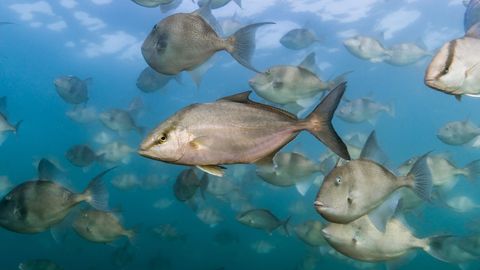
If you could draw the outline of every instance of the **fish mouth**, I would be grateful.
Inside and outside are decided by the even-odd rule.
[[[313,204],[314,206],[314,207],[318,209],[327,208],[327,207],[323,202],[316,200],[316,202],[315,200]]]
[[[333,238],[331,237],[333,236],[329,233],[328,226],[327,228],[323,228],[321,231],[324,238],[329,239]]]

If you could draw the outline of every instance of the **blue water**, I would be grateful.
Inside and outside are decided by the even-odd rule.
[[[196,87],[187,73],[182,74],[182,84],[171,81],[167,87],[151,94],[142,93],[135,86],[137,76],[147,65],[141,55],[140,46],[154,24],[166,16],[157,9],[144,8],[130,1],[115,0],[100,6],[88,0],[77,1],[75,7],[67,8],[58,1],[31,1],[1,0],[0,20],[15,23],[10,25],[0,25],[0,96],[7,96],[9,121],[24,121],[17,135],[10,135],[0,148],[0,175],[8,176],[14,185],[36,178],[36,168],[31,164],[42,157],[56,158],[63,165],[70,180],[68,187],[76,191],[83,190],[91,178],[107,167],[96,164],[85,170],[74,167],[65,158],[65,151],[74,144],[86,143],[95,148],[100,146],[92,140],[96,134],[105,129],[101,123],[79,124],[68,118],[64,113],[73,107],[65,103],[55,92],[53,81],[59,75],[75,75],[81,78],[91,78],[88,106],[94,106],[99,112],[113,108],[127,108],[133,98],[140,96],[145,104],[137,122],[149,130],[178,110],[192,103],[208,101],[249,89],[248,80],[254,76],[253,72],[234,62],[229,54],[222,52],[214,55],[214,66],[204,75],[200,88]],[[347,96],[351,99],[369,95],[381,103],[394,103],[396,117],[381,115],[374,126],[367,124],[349,124],[335,118],[334,125],[341,135],[357,131],[366,133],[375,128],[381,146],[388,155],[391,163],[396,165],[411,157],[431,150],[449,152],[456,164],[463,165],[478,157],[478,149],[445,145],[435,137],[437,130],[448,121],[470,119],[477,122],[478,100],[466,97],[459,103],[452,97],[430,89],[423,84],[423,76],[430,57],[410,66],[398,67],[361,60],[348,53],[342,44],[341,32],[349,30],[379,38],[386,45],[402,42],[422,42],[433,52],[445,42],[463,34],[463,14],[465,9],[460,0],[432,0],[404,1],[370,0],[316,1],[244,0],[242,9],[231,3],[214,13],[220,21],[236,14],[243,23],[270,21],[278,23],[260,32],[271,39],[260,38],[253,65],[262,71],[272,65],[298,63],[312,50],[317,53],[317,63],[330,63],[320,74],[326,80],[349,70]],[[224,221],[212,228],[201,222],[187,205],[175,200],[172,187],[176,177],[185,167],[148,160],[132,153],[130,163],[121,166],[105,178],[107,184],[118,175],[131,172],[142,179],[152,174],[168,174],[168,182],[153,190],[135,189],[119,190],[109,184],[110,207],[121,207],[121,216],[126,227],[140,226],[134,245],[128,248],[134,257],[121,265],[114,264],[115,252],[123,246],[122,240],[109,245],[89,243],[71,231],[65,241],[57,243],[48,232],[27,236],[0,229],[0,269],[17,269],[20,262],[37,258],[48,258],[69,270],[92,269],[295,269],[312,250],[292,234],[289,238],[277,232],[270,234],[244,226],[235,220],[236,212],[227,204],[207,194],[207,204],[219,210]],[[314,186],[303,198],[292,188],[273,187],[257,179],[251,179],[242,189],[255,207],[269,209],[282,219],[293,214],[292,225],[311,219],[322,219],[311,206],[318,188]],[[478,213],[460,214],[428,204],[421,215],[407,217],[410,227],[418,237],[440,234],[466,234],[466,224],[475,218]],[[292,51],[281,46],[277,40],[294,26],[311,28],[323,41],[301,51]],[[326,148],[308,134],[302,134],[284,150],[300,149],[315,161]],[[403,269],[457,269],[456,265],[441,262],[418,250],[414,259],[403,265]],[[150,229],[161,224],[170,224],[186,235],[186,241],[168,241],[152,233]],[[318,255],[316,269],[354,269],[351,264],[327,255]],[[214,244],[213,236],[223,229],[239,236],[240,242],[223,245]],[[456,194],[468,194],[475,200],[478,194],[478,185],[460,179],[455,189]],[[251,247],[252,243],[263,239],[276,247],[269,254],[258,254]],[[86,12],[92,18],[97,18],[97,25],[91,29],[75,18],[75,12]],[[118,137],[136,149],[143,136],[133,132]],[[384,19],[399,11],[417,15],[401,17],[391,25],[381,24]],[[184,0],[181,6],[168,14],[193,11],[196,7],[190,0]],[[155,209],[152,204],[162,198],[173,200],[173,204],[166,209]],[[299,215],[290,212],[289,207],[300,200],[307,212]],[[307,11],[295,11],[294,2],[313,6]],[[40,11],[29,15],[24,12],[30,6],[41,6]],[[101,44],[112,35],[126,37],[107,44]],[[64,21],[65,27],[54,30],[49,24]],[[163,267],[151,268],[154,259]]]

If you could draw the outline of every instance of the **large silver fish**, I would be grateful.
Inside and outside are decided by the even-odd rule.
[[[191,71],[195,69],[205,62],[215,53],[224,49],[233,56],[239,63],[252,70],[257,71],[250,65],[250,60],[253,54],[255,46],[255,33],[258,27],[271,23],[258,23],[246,26],[237,31],[235,34],[225,39],[219,37],[215,31],[205,18],[210,18],[210,22],[214,20],[210,12],[208,5],[207,5],[194,12],[190,13],[178,13],[170,16],[162,20],[154,26],[152,30],[145,40],[142,46],[142,54],[149,66],[160,73],[168,75],[175,75],[184,70]]]
[[[149,158],[171,163],[195,166],[209,173],[219,176],[223,175],[222,168],[218,165],[227,164],[272,162],[272,158],[278,150],[291,141],[303,130],[307,130],[345,160],[350,158],[345,145],[335,131],[331,123],[334,112],[346,88],[346,83],[342,83],[329,93],[306,119],[301,120],[289,113],[273,107],[251,101],[248,97],[251,92],[246,92],[224,98],[213,103],[199,104],[193,104],[181,110],[162,123],[146,137],[140,146],[139,154]]]
[[[455,39],[444,44],[433,58],[426,71],[424,80],[426,85],[434,89],[450,95],[454,95],[459,101],[462,95],[476,97],[480,97],[480,54],[477,53],[480,49],[480,41],[478,31],[480,24],[477,24],[472,27],[471,32],[467,33],[465,37]]]

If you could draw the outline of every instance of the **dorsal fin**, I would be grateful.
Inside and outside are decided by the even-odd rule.
[[[372,131],[369,136],[364,146],[360,155],[360,158],[373,161],[379,164],[383,165],[387,163],[387,156],[379,146],[376,139],[376,135],[375,131]]]
[[[251,91],[247,91],[229,96],[227,96],[217,100],[217,102],[233,102],[252,105],[258,107],[259,107],[265,110],[274,112],[282,114],[292,119],[293,120],[297,120],[297,117],[293,114],[287,111],[271,106],[256,102],[249,99],[249,97],[251,93]]]
[[[224,97],[217,100],[218,101],[227,101],[240,103],[244,103],[248,104],[251,102],[252,102],[249,98],[250,95],[252,91],[246,91],[240,93]]]
[[[316,56],[315,52],[311,52],[313,53],[308,54],[305,58],[298,66],[308,70],[314,73],[315,73],[316,63],[315,56]]]
[[[473,38],[475,38],[479,39],[480,37],[480,22],[477,22],[468,29],[465,35],[465,36]]]
[[[217,20],[213,15],[211,12],[211,8],[210,8],[212,0],[208,0],[205,4],[198,9],[193,12],[193,14],[195,14],[201,17],[204,21],[208,23],[216,33],[218,35],[223,35],[222,30]]]

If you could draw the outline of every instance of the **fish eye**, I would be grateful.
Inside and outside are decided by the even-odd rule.
[[[162,144],[166,142],[167,140],[167,134],[163,133],[157,140],[156,142],[159,144]]]
[[[348,205],[349,203],[351,205],[353,201],[352,198],[348,197],[347,198]]]
[[[337,186],[341,184],[342,180],[342,177],[341,176],[337,176],[335,179],[335,185],[337,185]]]
[[[355,246],[357,244],[357,240],[354,236],[352,239],[352,242]]]

